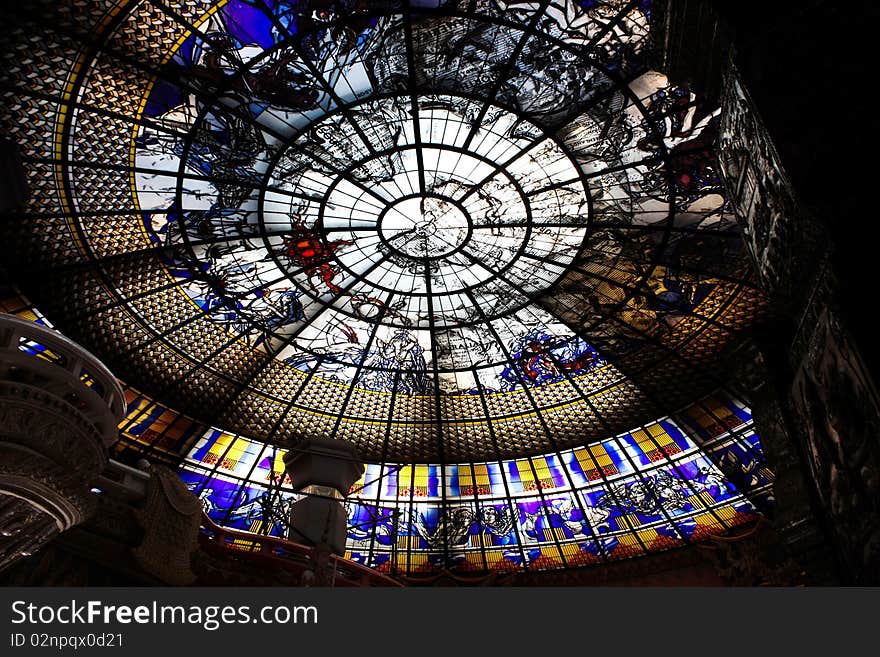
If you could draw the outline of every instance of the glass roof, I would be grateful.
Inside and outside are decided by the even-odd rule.
[[[4,126],[19,141],[33,192],[20,220],[5,227],[16,281],[60,330],[95,352],[136,389],[198,422],[262,444],[287,446],[299,436],[330,436],[354,442],[367,462],[432,464],[501,461],[568,450],[632,430],[717,389],[713,360],[763,310],[714,154],[718,109],[650,67],[652,2],[504,2],[499,0],[382,2],[246,0],[129,2],[21,12],[6,39],[4,81],[15,92],[3,113]]]
[[[524,458],[443,464],[370,463],[348,492],[347,557],[391,575],[428,576],[443,571],[470,574],[545,570],[605,563],[687,545],[752,525],[773,502],[773,473],[768,469],[748,407],[728,392],[718,391],[677,412],[587,446]],[[236,537],[237,550],[260,550],[260,536],[287,536],[291,505],[307,493],[294,491],[283,461],[287,450],[202,424],[126,387],[127,416],[120,425],[120,440],[113,448],[114,456],[132,462],[143,457],[179,461],[181,478],[201,500],[206,514],[216,523],[251,533]],[[0,310],[52,327],[45,317],[14,290],[0,288]],[[42,345],[24,340],[19,349],[52,362],[55,356]]]
[[[142,456],[175,464],[214,522],[260,534],[285,535],[290,504],[299,496],[283,473],[283,455],[302,437],[329,436],[354,442],[368,467],[348,500],[348,557],[391,573],[537,570],[600,563],[688,544],[753,521],[772,499],[772,480],[747,406],[715,372],[716,357],[764,311],[714,157],[719,109],[651,66],[652,29],[662,8],[649,1],[331,0],[108,0],[20,8],[2,35],[2,129],[18,143],[32,192],[25,208],[0,226],[11,276],[39,311],[16,290],[0,289],[0,310],[56,327],[100,356],[126,383],[127,412],[113,456],[131,462]],[[21,345],[39,358],[51,357],[38,343]]]

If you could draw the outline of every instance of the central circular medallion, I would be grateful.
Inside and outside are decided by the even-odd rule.
[[[564,275],[583,248],[590,231],[591,204],[583,173],[561,144],[528,121],[500,107],[490,106],[484,124],[474,125],[470,99],[444,95],[419,97],[416,122],[410,96],[384,98],[318,119],[275,154],[265,173],[255,213],[247,217],[268,256],[261,260],[255,249],[234,251],[233,276],[241,272],[272,282],[275,306],[260,296],[273,331],[279,322],[295,333],[302,327],[288,316],[313,318],[321,314],[335,326],[345,326],[342,344],[366,344],[374,324],[411,332],[472,327],[519,312]],[[485,332],[466,338],[482,345],[495,338]],[[368,144],[353,126],[352,121],[370,127]],[[310,329],[303,329],[296,345],[306,345]],[[246,292],[254,287],[247,279],[239,286]],[[431,338],[419,333],[424,344],[431,344]]]
[[[434,259],[446,257],[461,249],[470,238],[472,229],[470,220],[464,210],[450,199],[437,195],[427,195],[404,198],[389,205],[382,214],[379,220],[379,228],[381,239],[394,251],[404,256],[415,259]]]

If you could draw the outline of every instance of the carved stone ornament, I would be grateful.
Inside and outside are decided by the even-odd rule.
[[[796,374],[792,390],[793,407],[801,424],[813,477],[823,505],[832,522],[838,547],[855,584],[871,584],[880,581],[880,440],[880,403],[877,392],[850,338],[830,309],[826,309],[815,328],[806,357]]]
[[[77,409],[50,393],[28,384],[2,381],[0,385],[0,571],[21,557],[35,553],[57,534],[79,523],[94,511],[94,500],[89,491],[92,483],[107,463],[107,454],[100,433]]]
[[[151,476],[148,484],[147,495],[142,507],[136,511],[136,517],[144,532],[141,544],[132,550],[133,556],[145,570],[169,585],[185,585],[193,583],[195,576],[191,568],[191,557],[198,547],[198,535],[202,510],[201,502],[185,485],[174,472],[162,466],[153,465],[149,468]]]

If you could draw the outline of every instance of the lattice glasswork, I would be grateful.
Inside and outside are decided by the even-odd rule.
[[[677,406],[715,386],[697,374],[761,309],[713,154],[718,111],[646,64],[653,8],[650,2],[398,2],[246,0],[150,3],[133,1],[58,15],[53,23],[22,12],[23,28],[4,37],[26,60],[12,61],[3,76],[21,98],[3,113],[10,133],[21,141],[35,189],[24,224],[5,229],[21,248],[24,287],[61,328],[103,356],[128,382],[204,423],[280,445],[295,435],[322,432],[354,440],[367,458],[446,462],[510,457],[592,441],[646,419],[658,390],[675,389]],[[48,283],[40,273],[59,266],[71,268],[70,280]],[[534,429],[522,434],[512,419],[527,417]],[[37,42],[26,31],[33,28],[48,35]],[[486,418],[497,424],[493,443]]]
[[[660,409],[681,408],[719,388],[712,371],[717,355],[763,311],[714,155],[719,109],[647,64],[655,10],[652,2],[453,0],[127,0],[81,5],[72,1],[21,10],[2,36],[2,129],[20,146],[32,193],[17,219],[0,225],[17,283],[59,329],[100,356],[128,385],[130,411],[119,448],[216,469],[216,508],[234,508],[251,468],[301,437],[330,436],[351,441],[374,467],[437,467],[443,502],[424,508],[426,535],[453,522],[444,505],[463,467],[475,492],[496,465],[505,473],[508,521],[527,522],[539,500],[554,538],[547,553],[529,556],[519,528],[520,567],[642,552],[656,540],[630,531],[625,549],[602,547],[596,533],[567,536],[566,524],[595,507],[610,509],[611,492],[575,484],[577,468],[561,456],[591,449],[638,426],[653,426]],[[565,472],[571,506],[554,521],[547,498],[514,490],[523,482],[545,482],[544,466],[514,467],[522,457],[557,460],[546,472]],[[681,415],[675,426],[689,437],[681,470],[705,468],[698,451],[716,449],[712,429],[716,411]],[[458,521],[474,518],[481,563],[506,564],[503,548],[480,529],[484,512],[479,499],[459,500]],[[433,562],[411,505],[394,520],[408,531],[404,554],[428,550],[400,569]],[[196,455],[214,429],[226,455],[209,465]],[[722,456],[736,465],[759,449],[744,436]],[[381,494],[372,507],[400,509],[399,494]],[[659,542],[686,540],[683,529],[665,529]],[[667,476],[632,470],[633,484]],[[677,528],[673,513],[651,521]]]
[[[441,465],[370,464],[348,494],[348,557],[386,572],[414,574],[442,570],[539,570],[604,562],[684,545],[753,521],[772,499],[772,473],[767,469],[748,409],[725,394],[715,394],[675,415],[592,445],[541,456],[511,460]],[[216,522],[257,533],[285,536],[291,502],[297,498],[284,471],[283,450],[212,429],[200,438],[182,466],[181,476],[204,503],[206,511]]]
[[[671,416],[596,443],[560,452],[511,460],[454,464],[370,464],[348,493],[348,557],[385,572],[414,575],[442,570],[483,571],[541,570],[595,564],[682,546],[754,521],[762,509],[773,503],[773,474],[767,466],[747,406],[721,390]],[[285,450],[200,424],[127,388],[127,416],[120,426],[122,438],[115,451],[159,456],[188,450],[179,472],[214,522],[263,535],[286,536],[291,503],[298,499],[284,465]],[[46,320],[14,290],[1,290],[0,310],[45,324]]]

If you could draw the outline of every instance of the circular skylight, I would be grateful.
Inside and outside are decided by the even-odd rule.
[[[259,441],[283,444],[302,436],[329,436],[354,441],[367,461],[452,462],[533,454],[589,443],[693,400],[716,385],[711,372],[716,356],[761,310],[714,155],[717,109],[649,67],[650,2],[328,2],[206,2],[152,9],[155,20],[141,21],[137,11],[110,16],[86,40],[70,73],[51,137],[35,149],[54,148],[53,163],[33,197],[33,222],[14,227],[23,285],[61,330],[99,353],[123,379],[194,418]],[[75,272],[61,280],[39,276],[60,264]],[[82,30],[73,19],[59,33]]]

